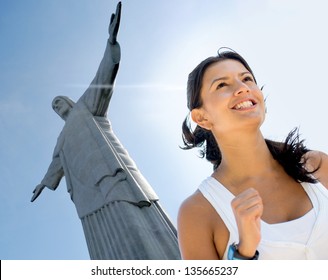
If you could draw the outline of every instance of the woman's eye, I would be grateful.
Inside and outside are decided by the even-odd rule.
[[[216,89],[219,89],[224,87],[228,85],[227,84],[223,82],[218,84]]]
[[[250,76],[246,76],[244,79],[245,82],[249,81],[253,82],[255,80]]]

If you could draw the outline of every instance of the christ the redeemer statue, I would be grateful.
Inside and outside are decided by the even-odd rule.
[[[57,188],[64,175],[68,191],[76,207],[78,215],[81,220],[91,259],[176,259],[180,258],[175,228],[159,204],[157,195],[139,171],[135,164],[112,131],[111,125],[106,116],[113,91],[114,82],[118,71],[120,59],[120,48],[117,38],[121,13],[121,3],[117,4],[116,14],[112,14],[109,27],[109,37],[104,55],[95,77],[88,88],[76,103],[64,96],[55,97],[52,104],[53,109],[66,122],[58,138],[54,151],[52,161],[46,174],[40,184],[36,186],[31,202],[35,200],[46,187],[52,190]]]

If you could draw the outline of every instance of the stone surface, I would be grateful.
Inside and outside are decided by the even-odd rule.
[[[65,176],[67,188],[82,223],[91,259],[179,259],[180,256],[175,228],[159,204],[157,196],[145,178],[141,174],[136,165],[115,135],[107,118],[107,112],[113,91],[114,82],[118,71],[121,53],[119,44],[116,39],[120,23],[121,3],[119,3],[115,14],[112,15],[109,27],[109,37],[104,55],[95,77],[88,88],[76,103],[67,97],[58,95],[53,101],[53,109],[65,120],[65,124],[58,138],[54,151],[52,161],[41,183],[36,187],[31,201],[35,200],[46,187],[53,190],[57,188],[63,176]]]

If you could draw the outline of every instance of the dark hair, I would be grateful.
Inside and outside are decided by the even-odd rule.
[[[298,129],[293,129],[288,135],[284,142],[278,142],[266,139],[264,139],[274,159],[278,161],[283,167],[286,173],[299,182],[307,182],[314,183],[318,181],[311,176],[320,166],[312,172],[307,171],[304,166],[306,161],[303,157],[304,154],[309,151],[304,144],[304,140],[300,140],[299,137]],[[187,89],[187,105],[190,111],[191,111],[202,106],[202,102],[200,92],[201,92],[203,76],[208,67],[217,62],[229,59],[235,60],[241,63],[252,75],[256,83],[256,80],[253,72],[244,58],[234,51],[229,50],[229,51],[218,52],[218,55],[210,57],[202,61],[188,76]],[[191,149],[196,147],[201,148],[200,154],[213,164],[214,170],[221,164],[222,156],[219,147],[211,131],[203,128],[197,125],[194,130],[191,127],[191,123],[188,115],[185,119],[182,125],[182,137],[184,145],[183,150]]]

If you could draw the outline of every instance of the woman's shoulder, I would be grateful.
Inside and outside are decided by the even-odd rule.
[[[208,211],[208,206],[206,202],[207,202],[203,195],[202,194],[199,190],[196,190],[193,194],[186,198],[182,203],[179,210],[179,213],[186,214],[190,212],[195,212],[195,214],[199,214],[204,211]]]
[[[306,152],[303,157],[305,160],[306,165],[304,166],[306,167],[308,171],[312,171],[316,169],[320,164],[322,160],[327,160],[328,155],[324,153],[324,152],[316,150],[311,150],[307,152]]]
[[[191,227],[199,225],[212,230],[217,226],[219,221],[222,221],[218,215],[217,211],[213,207],[209,202],[203,195],[200,190],[198,190],[184,200],[181,205],[178,212],[178,224],[182,224],[186,225],[190,224]]]
[[[199,190],[196,190],[195,192],[184,200],[180,206],[178,213],[178,221],[183,221],[183,223],[189,223],[194,224],[195,222],[199,224],[204,224],[202,225],[208,224],[209,220],[208,218],[214,215],[216,212],[203,195]]]
[[[312,172],[313,172],[313,176],[324,186],[328,189],[328,156],[325,152],[315,150],[311,150],[304,155],[305,163],[305,167],[307,171]]]

